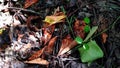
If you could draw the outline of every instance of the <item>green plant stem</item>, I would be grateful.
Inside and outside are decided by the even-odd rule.
[[[71,31],[74,38],[75,38],[74,35],[74,33],[72,29],[71,24],[72,21],[71,20],[69,21],[68,17],[66,17],[66,21],[67,21],[69,26],[68,26],[70,30]],[[64,13],[65,15],[66,13],[66,12],[63,6],[62,5],[62,10]]]
[[[116,22],[120,19],[120,15],[113,23],[112,25],[111,25],[106,29],[102,31],[96,35],[91,38],[92,40],[94,38],[107,31],[111,28],[113,29],[115,24],[116,24]]]

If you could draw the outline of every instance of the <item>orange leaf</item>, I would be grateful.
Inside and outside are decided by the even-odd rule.
[[[24,8],[27,8],[34,4],[38,2],[38,0],[26,0],[25,3]]]
[[[106,33],[102,33],[102,42],[105,43],[106,43],[106,40],[108,36]]]
[[[48,65],[50,63],[48,61],[41,58],[39,58],[29,61],[25,61],[25,63],[34,64],[39,64],[44,65]]]

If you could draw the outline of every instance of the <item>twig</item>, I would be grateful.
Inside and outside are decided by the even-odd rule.
[[[92,39],[103,33],[107,31],[111,28],[114,28],[114,26],[116,23],[120,18],[120,15],[113,23],[112,25],[111,25],[106,29],[102,31],[96,35],[92,37]]]
[[[20,8],[14,7],[8,7],[8,9],[14,9],[23,11],[33,13],[39,15],[41,14],[32,10]]]

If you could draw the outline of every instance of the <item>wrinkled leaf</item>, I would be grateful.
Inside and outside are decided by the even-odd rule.
[[[96,26],[92,27],[92,28],[87,36],[84,41],[85,42],[93,35],[98,28],[98,26]]]
[[[45,22],[51,24],[49,25],[55,24],[60,22],[67,17],[65,15],[61,15],[59,16],[46,16],[45,21],[44,19]]]
[[[38,2],[38,0],[26,0],[25,3],[24,8],[27,8],[34,4]]]
[[[50,63],[48,61],[41,58],[39,58],[29,61],[25,61],[25,63],[34,64],[39,64],[44,65],[48,65]]]
[[[91,41],[87,43],[87,44],[89,48],[85,49],[86,48],[82,47],[78,49],[80,53],[80,57],[82,62],[91,62],[99,58],[103,57],[103,52],[99,46],[98,46],[96,42],[91,40]]]

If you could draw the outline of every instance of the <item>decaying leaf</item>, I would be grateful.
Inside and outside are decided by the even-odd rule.
[[[44,65],[48,65],[50,63],[48,61],[41,58],[39,58],[29,61],[25,61],[25,63],[34,64],[39,64]]]
[[[62,40],[62,44],[58,54],[58,56],[63,54],[70,50],[73,46],[74,45],[70,45],[74,43],[75,42],[71,42],[73,41],[71,37],[69,36],[71,35],[67,35],[65,39]]]
[[[33,60],[41,56],[43,52],[46,47],[45,45],[45,47],[38,51],[33,54],[28,60]]]
[[[75,22],[74,26],[74,30],[76,35],[82,38],[86,37],[85,36],[84,28],[86,24],[85,23],[83,20],[78,20],[78,18]]]
[[[106,40],[108,36],[106,33],[102,33],[102,42],[105,43],[106,43]]]
[[[38,0],[26,0],[25,3],[24,8],[27,8],[34,4],[38,2]]]

